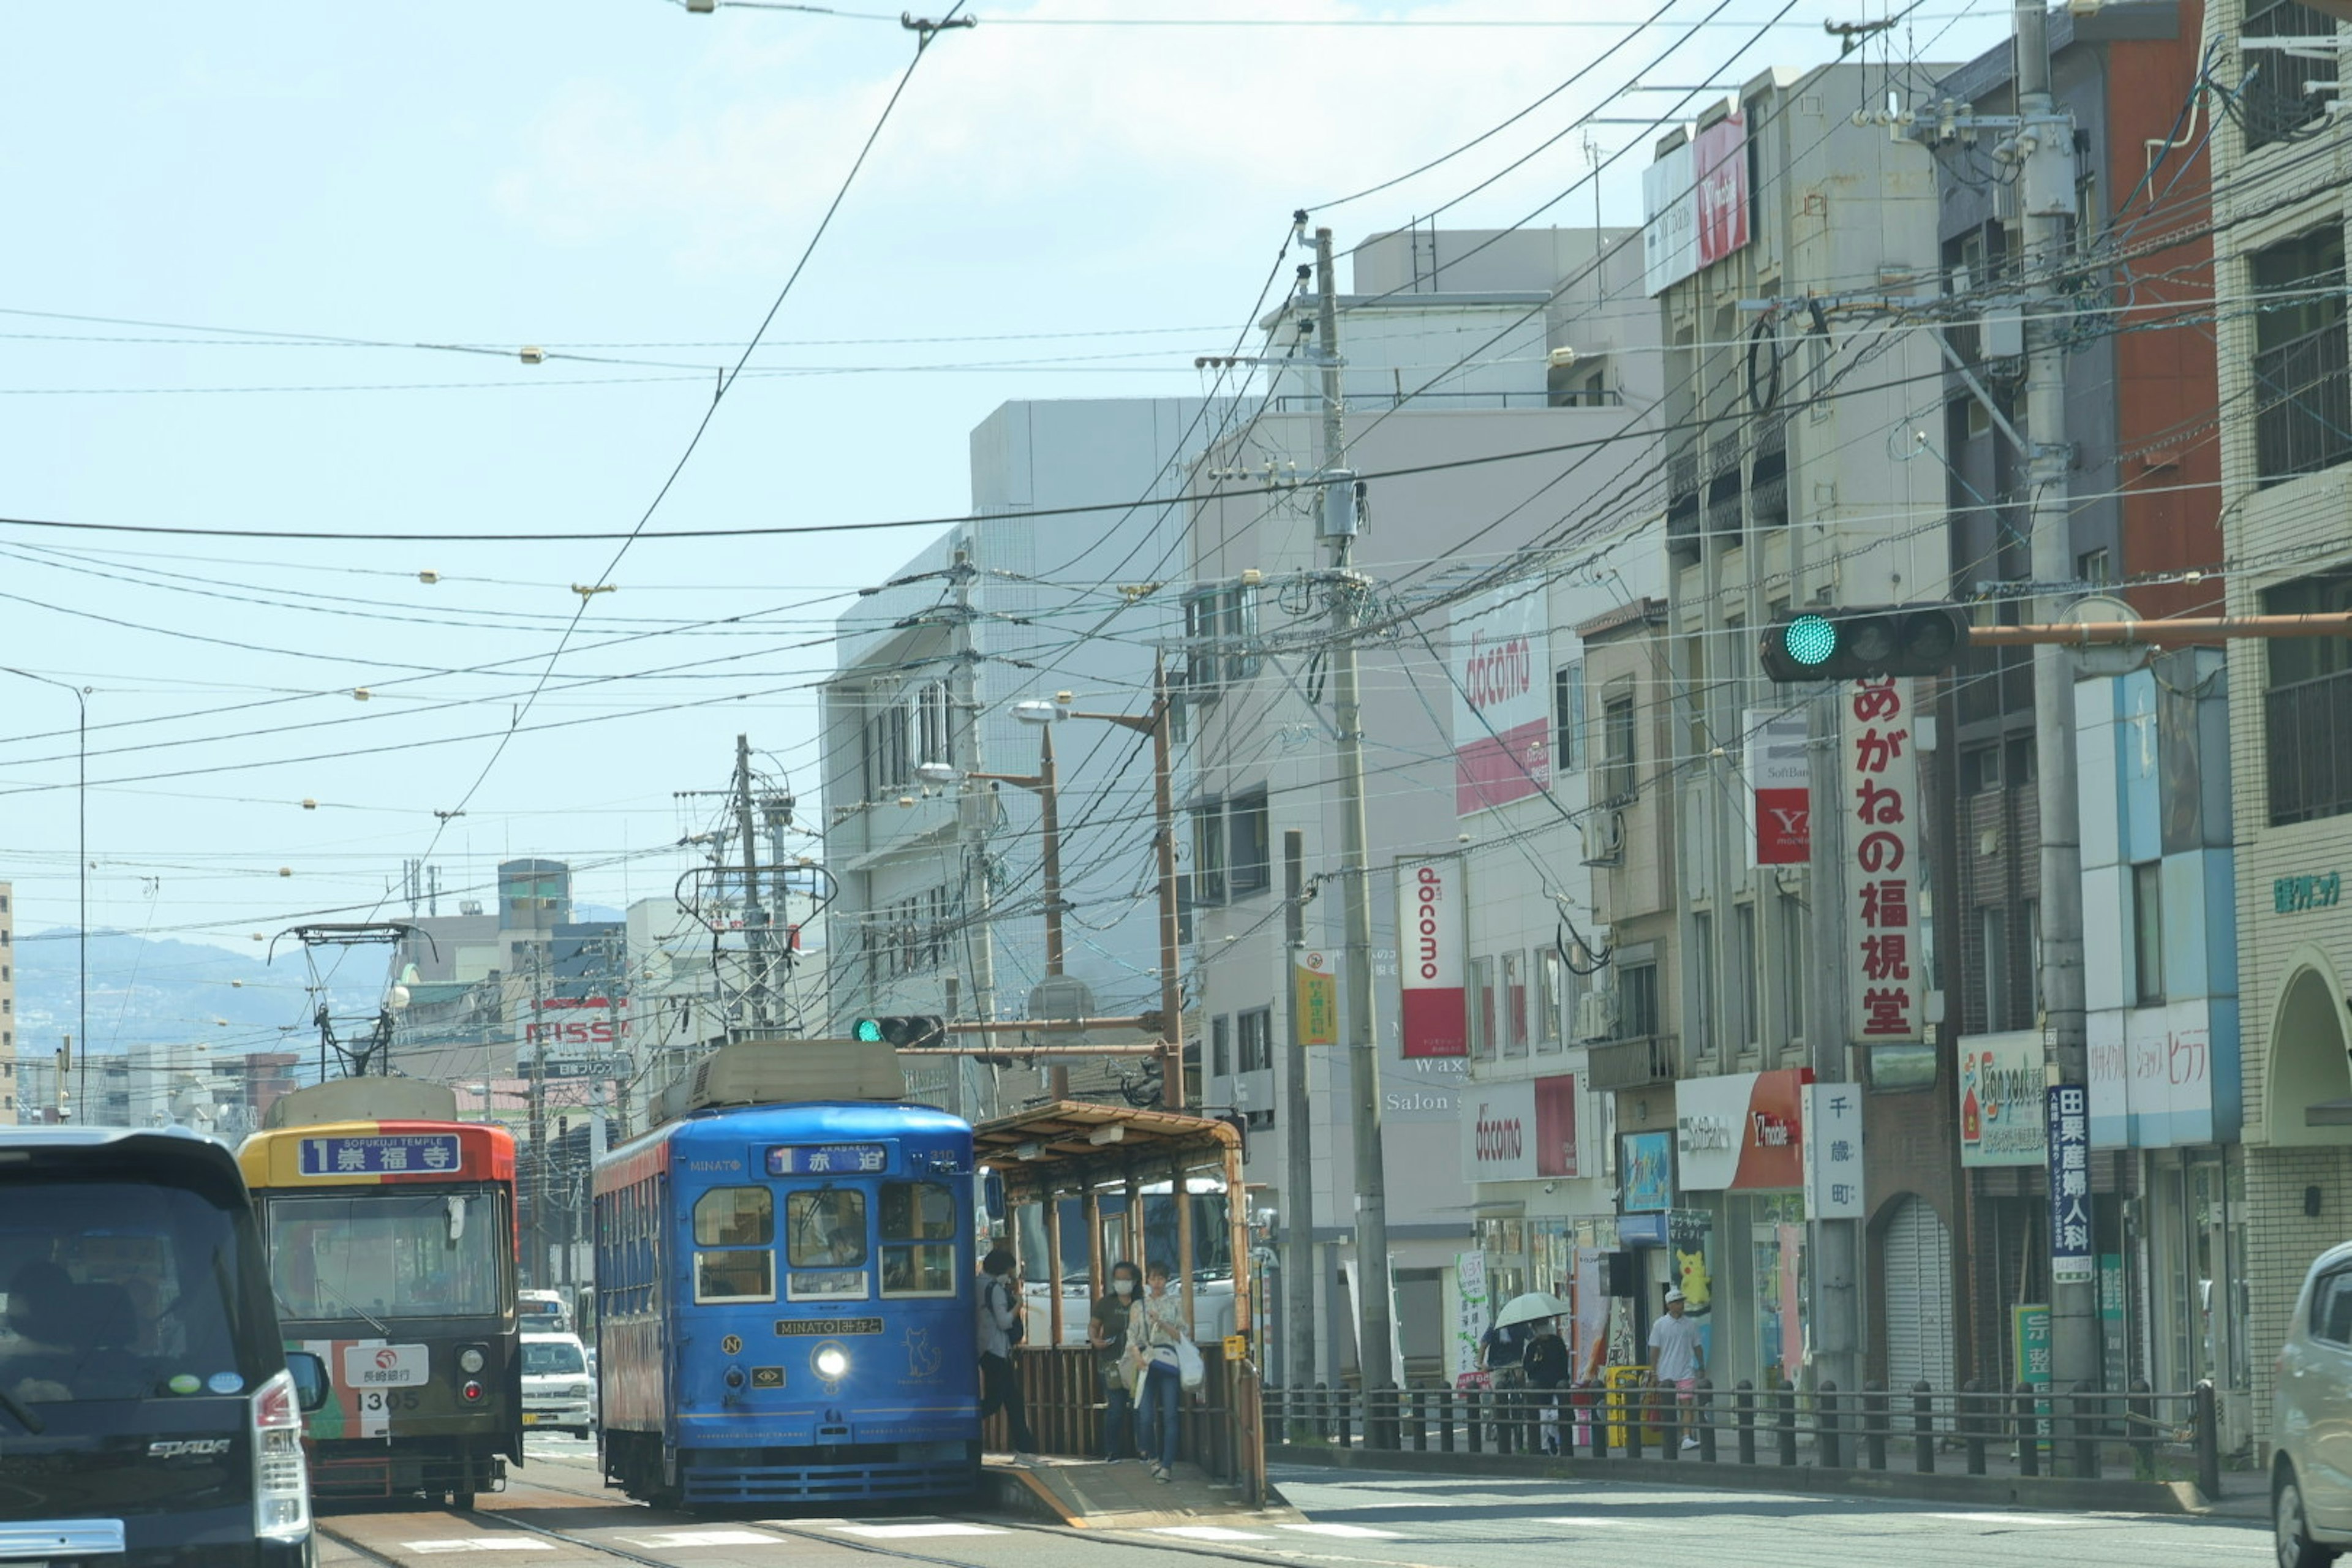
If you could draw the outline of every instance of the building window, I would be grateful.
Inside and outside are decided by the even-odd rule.
[[[1602,790],[1604,799],[1612,802],[1631,802],[1638,789],[1634,701],[1630,695],[1607,700],[1603,710],[1604,750]]]
[[[2102,548],[2084,552],[2077,559],[2077,578],[2084,584],[2095,587],[2108,584],[2112,580],[2111,557],[2108,550]]]
[[[2027,935],[2025,957],[2028,968],[2028,991],[2032,999],[2032,1017],[2041,1017],[2045,1006],[2042,981],[2042,950],[2038,902],[2028,900],[2021,905]]]
[[[2311,90],[2336,74],[2333,54],[2313,58],[2269,48],[2243,51],[2244,63],[2261,68],[2246,73],[2236,104],[2249,152],[2286,139],[2304,127],[2320,119],[2326,109],[2325,95]],[[2334,19],[2292,0],[2248,0],[2241,30],[2242,38],[2284,37],[2333,38],[2336,27]]]
[[[1701,1057],[1711,1053],[1716,1045],[1714,1028],[1720,994],[1716,990],[1717,969],[1712,914],[1701,912],[1691,916],[1692,945],[1689,965],[1690,978],[1696,988],[1695,1005],[1685,1024],[1691,1048]]]
[[[2252,254],[2252,282],[2258,300],[2252,367],[2258,479],[2265,484],[2326,469],[2352,458],[2352,374],[2347,374],[2343,229],[2334,222]]]
[[[1194,903],[1204,905],[1223,904],[1226,898],[1226,841],[1222,802],[1211,801],[1192,806],[1193,866],[1191,875],[1191,889]]]
[[[2264,695],[2265,742],[2271,823],[2276,826],[2352,812],[2352,638],[2274,638],[2266,643],[2268,689]],[[2352,611],[2352,573],[2331,573],[2292,582],[2263,591],[2261,607],[2271,616]]]
[[[1522,1058],[1528,1054],[1530,1039],[1526,962],[1524,953],[1514,952],[1502,955],[1502,1055]]]
[[[2000,789],[2001,783],[2001,749],[1997,743],[1971,748],[1962,753],[1960,767],[1962,792],[1968,794],[1989,793]]]
[[[2138,1006],[2159,1005],[2166,1000],[2163,952],[2163,917],[2160,860],[2136,864],[2131,868],[2132,910],[2136,994]]]
[[[1561,666],[1554,674],[1554,761],[1557,771],[1575,772],[1586,766],[1586,746],[1583,727],[1584,692],[1584,667],[1581,659]]]
[[[2008,1028],[2010,1007],[2009,969],[2010,963],[2007,910],[1998,904],[1981,907],[1978,917],[1981,976],[1980,1002],[1983,1011],[1983,1032],[1998,1032]]]
[[[1255,650],[1259,628],[1259,585],[1242,583],[1229,587],[1197,590],[1185,598],[1186,637],[1192,646],[1188,657],[1191,689],[1197,694],[1213,695],[1226,686],[1254,679],[1261,668],[1261,656]]]
[[[1656,965],[1653,962],[1622,965],[1618,977],[1620,994],[1617,1034],[1619,1038],[1643,1038],[1656,1036],[1660,1032]]]
[[[1566,965],[1559,951],[1553,949],[1539,951],[1536,955],[1536,976],[1538,984],[1535,1025],[1535,1050],[1540,1054],[1556,1053],[1564,1047],[1562,1021],[1566,999],[1565,987]]]
[[[1263,1007],[1241,1013],[1238,1016],[1238,1071],[1244,1073],[1272,1070],[1274,1063],[1273,1040],[1273,1016],[1271,1008]]]
[[[908,706],[893,699],[883,702],[866,721],[864,735],[864,771],[866,799],[875,800],[909,785],[913,779],[909,751],[910,741]]]
[[[1229,1016],[1220,1016],[1212,1019],[1211,1077],[1222,1079],[1230,1076],[1232,1071],[1231,1040],[1232,1037],[1232,1021]]]
[[[2024,788],[2033,784],[2037,776],[2034,738],[2030,734],[2011,738],[2005,745],[2002,762],[2003,782],[2010,788]]]
[[[1232,892],[1236,896],[1263,889],[1270,881],[1270,841],[1267,794],[1263,787],[1232,799],[1227,805],[1230,847],[1228,879]]]
[[[1735,931],[1734,990],[1739,1000],[1739,1013],[1735,1020],[1736,1040],[1744,1049],[1755,1049],[1760,1044],[1761,1022],[1759,1000],[1759,942],[1755,904],[1742,902],[1734,906]]]
[[[1470,1022],[1473,1033],[1472,1054],[1478,1059],[1492,1060],[1496,1053],[1496,1011],[1493,957],[1478,957],[1470,961]]]
[[[943,680],[928,683],[919,689],[917,703],[920,741],[918,761],[952,764],[957,762],[953,720],[953,710],[948,686]]]
[[[1781,1041],[1790,1044],[1804,1035],[1806,911],[1800,898],[1784,891],[1775,899],[1780,926],[1780,951],[1781,968]]]

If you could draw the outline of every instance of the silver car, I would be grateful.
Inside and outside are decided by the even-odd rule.
[[[2283,1568],[2318,1568],[2352,1543],[2352,1242],[2325,1251],[2309,1268],[2276,1361],[2272,1430],[2274,1451],[2272,1468],[2273,1512],[2277,1559]]]

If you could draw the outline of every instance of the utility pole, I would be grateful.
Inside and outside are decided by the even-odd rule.
[[[2063,310],[2054,284],[2075,202],[2072,123],[2053,109],[2043,0],[2016,0],[2014,17],[2025,274],[2032,287],[2024,309],[2031,560],[2033,575],[2044,590],[2035,607],[2040,621],[2060,621],[2068,600],[2059,587],[2075,576],[2069,526]],[[2087,1078],[2079,817],[2074,727],[2074,657],[2061,646],[2036,646],[2032,661],[2039,822],[2040,972],[2046,1069],[2053,1084],[2084,1085]],[[2095,1282],[2052,1283],[2052,1376],[2057,1388],[2095,1382],[2103,1375]]]
[[[1313,1174],[1310,1141],[1311,1097],[1303,1023],[1298,1015],[1297,968],[1305,945],[1303,831],[1290,828],[1284,833],[1286,960],[1288,969],[1288,1068],[1284,1117],[1286,1163],[1284,1269],[1288,1333],[1283,1381],[1291,1390],[1305,1389],[1314,1378],[1316,1358]]]
[[[1810,859],[1808,888],[1813,996],[1806,1033],[1816,1082],[1845,1082],[1850,1022],[1846,1016],[1845,859],[1841,702],[1853,688],[1840,681],[1816,696],[1811,704],[1809,817]],[[1815,1217],[1809,1218],[1813,1359],[1817,1379],[1851,1396],[1861,1385],[1859,1299],[1859,1220]]]
[[[953,551],[950,573],[955,585],[959,646],[952,674],[953,694],[963,742],[962,764],[974,771],[983,764],[983,752],[977,689],[977,612],[973,601],[973,583],[978,572],[967,549]],[[966,837],[965,854],[973,906],[964,926],[972,969],[973,1016],[982,1023],[994,1022],[995,993],[992,870],[985,829]],[[971,1085],[973,1110],[965,1111],[965,1064],[960,1060],[950,1064],[956,1079],[950,1108],[975,1121],[995,1111],[992,1074],[987,1080],[991,1091],[983,1093],[977,1080]]]
[[[550,1161],[548,1157],[546,1129],[546,1079],[547,1059],[544,1023],[544,966],[547,950],[543,942],[534,947],[532,986],[528,1001],[530,1020],[526,1026],[532,1056],[529,1107],[529,1128],[532,1166],[531,1200],[532,1254],[528,1273],[534,1283],[542,1283],[546,1262],[546,1210],[549,1200]]]
[[[1392,1390],[1393,1350],[1377,1026],[1374,1008],[1362,724],[1358,677],[1357,622],[1364,584],[1350,563],[1357,524],[1353,474],[1347,469],[1331,229],[1315,229],[1318,350],[1322,391],[1322,531],[1331,549],[1332,683],[1341,792],[1343,918],[1352,1099],[1358,1268],[1359,1360],[1363,1389],[1368,1395]]]
[[[761,893],[758,842],[754,833],[748,735],[738,733],[734,790],[734,805],[742,858],[743,921],[751,966],[750,1002],[752,1027],[762,1035],[769,1031],[772,1023],[770,1008],[772,945]]]

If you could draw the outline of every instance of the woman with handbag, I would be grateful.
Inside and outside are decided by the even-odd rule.
[[[1154,1480],[1170,1482],[1179,1444],[1179,1418],[1184,1384],[1181,1348],[1191,1344],[1191,1326],[1185,1317],[1181,1293],[1171,1289],[1169,1267],[1155,1260],[1147,1265],[1145,1294],[1134,1305],[1129,1316],[1128,1333],[1130,1374],[1138,1379],[1136,1430],[1138,1447],[1150,1463]]]

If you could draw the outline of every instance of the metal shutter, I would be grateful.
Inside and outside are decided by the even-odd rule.
[[[1923,1378],[1938,1393],[1951,1390],[1954,1381],[1954,1317],[1950,1252],[1947,1228],[1927,1201],[1913,1195],[1904,1200],[1885,1229],[1883,1255],[1890,1392],[1904,1394]]]

